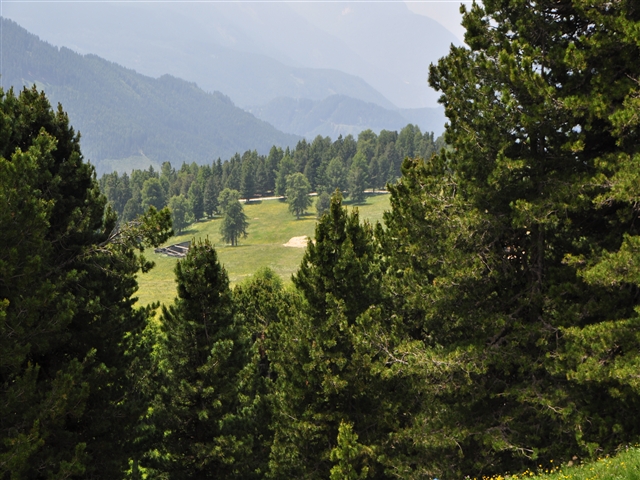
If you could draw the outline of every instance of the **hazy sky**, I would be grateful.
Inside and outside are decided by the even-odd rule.
[[[405,3],[412,12],[427,16],[437,21],[454,34],[462,42],[464,34],[464,29],[460,26],[461,18],[459,10],[461,2],[470,6],[472,0],[405,0]]]

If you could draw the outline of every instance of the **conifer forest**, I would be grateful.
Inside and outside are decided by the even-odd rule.
[[[264,156],[251,151],[205,165],[172,166],[97,177],[62,106],[54,107],[36,87],[0,94],[0,479],[458,479],[525,471],[545,462],[595,458],[640,441],[640,6],[633,0],[488,0],[464,8],[465,46],[455,47],[430,69],[429,82],[440,94],[449,121],[443,139],[409,125],[402,130],[302,141],[293,149],[274,148]],[[307,209],[308,192],[319,193],[325,208],[290,286],[266,268],[233,288],[210,240],[196,240],[176,266],[177,298],[169,305],[136,306],[137,275],[154,267],[147,253],[191,222],[225,212],[256,196],[286,195],[293,216]],[[387,188],[391,207],[375,226],[342,206],[345,197],[360,202],[364,191]]]

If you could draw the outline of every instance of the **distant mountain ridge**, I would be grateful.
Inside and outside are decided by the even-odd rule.
[[[319,100],[336,93],[394,108],[394,104],[360,77],[330,67],[310,68],[284,54],[268,56],[263,38],[251,38],[249,28],[224,21],[233,14],[225,10],[241,8],[233,5],[207,3],[190,5],[201,15],[184,13],[183,2],[149,4],[132,1],[121,3],[77,2],[68,3],[45,2],[32,6],[25,4],[11,6],[7,9],[30,9],[28,15],[15,17],[26,22],[21,24],[54,45],[63,45],[82,54],[95,54],[146,75],[154,77],[168,74],[197,83],[199,87],[208,92],[220,91],[231,98],[235,104],[243,108],[252,105],[263,104],[278,96],[289,96]],[[342,52],[349,49],[340,43],[331,47]],[[353,54],[350,59],[357,63],[357,57]],[[283,12],[291,11],[287,6]]]
[[[343,95],[333,95],[319,101],[286,97],[280,97],[273,100],[266,105],[247,109],[257,117],[270,123],[280,130],[312,139],[318,135],[330,137],[334,139],[341,135],[345,136],[349,134],[356,136],[361,131],[370,129],[377,133],[383,130],[400,130],[409,123],[419,126],[421,130],[433,132],[438,137],[444,130],[444,112],[442,108],[434,108],[390,110],[369,102],[365,102]]]
[[[81,55],[63,47],[59,49],[41,40],[12,21],[1,17],[4,53],[1,82],[4,88],[35,84],[45,91],[53,106],[60,102],[69,115],[74,128],[82,133],[82,147],[85,157],[95,165],[100,174],[114,169],[120,171],[160,164],[164,161],[171,161],[174,165],[184,162],[208,163],[219,157],[226,159],[238,152],[255,149],[264,154],[274,145],[284,146],[295,145],[300,137],[282,132],[235,106],[229,97],[218,92],[206,93],[194,84],[168,75],[155,79],[137,73],[94,55]]]
[[[145,2],[132,0],[127,2],[27,2],[5,3],[3,13],[54,45],[64,45],[81,53],[93,53],[147,75],[158,76],[166,73],[195,82],[206,91],[222,91],[241,107],[264,105],[278,97],[306,98],[317,101],[334,94],[345,95],[389,109],[434,107],[438,94],[427,86],[428,65],[447,53],[450,45],[459,43],[455,36],[434,20],[411,12],[402,1],[376,2]]]

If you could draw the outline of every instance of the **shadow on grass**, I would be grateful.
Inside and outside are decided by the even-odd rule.
[[[300,214],[300,216],[295,218],[295,221],[301,221],[318,218],[316,213],[307,212],[305,213]]]
[[[389,194],[389,192],[384,190],[376,190],[375,192],[369,191],[363,193],[364,197],[364,201],[356,202],[352,199],[342,200],[343,205],[353,206],[357,206],[370,205],[366,200],[371,197],[376,197]]]
[[[365,199],[365,201],[356,201],[349,199],[347,200],[343,200],[342,203],[345,206],[352,206],[350,207],[357,206],[361,206],[368,205],[368,204]]]
[[[198,231],[197,229],[193,228],[188,228],[190,229],[182,230],[179,232],[175,232],[173,237],[170,238],[172,238],[184,236],[191,236],[195,235]]]
[[[248,247],[255,246],[254,244],[243,244],[245,243],[233,246],[230,244],[217,244],[216,243],[215,248],[234,249],[240,249]]]

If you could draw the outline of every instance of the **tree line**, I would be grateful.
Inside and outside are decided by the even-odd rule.
[[[174,212],[174,227],[178,230],[195,221],[219,213],[219,196],[224,189],[239,191],[240,198],[247,199],[271,195],[291,197],[291,193],[303,188],[310,192],[324,193],[323,202],[327,207],[329,195],[337,189],[357,202],[363,201],[365,188],[383,189],[387,183],[399,178],[402,158],[418,156],[428,158],[444,146],[442,138],[435,139],[432,133],[422,133],[418,126],[408,125],[399,132],[382,130],[378,136],[370,130],[362,131],[356,140],[350,135],[332,142],[330,138],[318,136],[311,142],[302,139],[294,149],[272,147],[268,155],[259,155],[255,150],[236,155],[224,162],[219,158],[210,165],[184,164],[177,170],[168,162],[164,162],[160,170],[133,170],[131,175],[115,172],[101,176],[98,183],[121,220],[128,223],[150,206],[160,209],[167,206]],[[292,213],[299,215],[308,207],[300,208],[304,201],[298,201]],[[287,183],[287,178],[297,173],[302,174],[306,181],[297,175]]]
[[[400,179],[389,186],[391,205],[382,224],[371,225],[343,208],[339,191],[332,198],[289,288],[267,269],[232,289],[212,245],[207,240],[194,242],[186,258],[176,264],[177,298],[154,317],[153,309],[134,307],[135,272],[152,267],[139,252],[169,236],[168,211],[151,208],[133,223],[118,223],[80,153],[78,141],[62,110],[51,112],[44,96],[33,90],[3,95],[0,170],[0,264],[0,435],[0,477],[7,478],[298,478],[318,479],[459,478],[522,471],[540,464],[607,454],[640,438],[638,365],[640,357],[638,197],[640,193],[639,41],[640,13],[633,2],[487,2],[465,10],[466,43],[431,67],[430,83],[441,92],[450,122],[445,139],[450,147],[428,158],[406,157]]]

